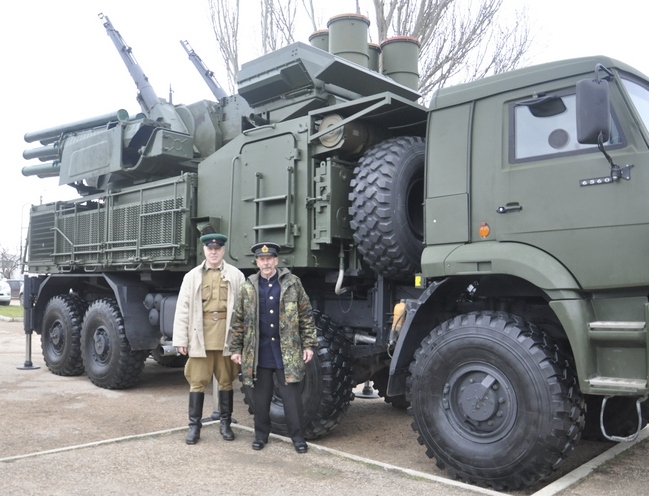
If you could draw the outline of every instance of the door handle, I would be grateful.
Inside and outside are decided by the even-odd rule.
[[[521,205],[517,203],[509,203],[504,206],[501,206],[497,208],[497,213],[502,214],[512,212],[517,212],[522,210],[523,209],[522,205]]]

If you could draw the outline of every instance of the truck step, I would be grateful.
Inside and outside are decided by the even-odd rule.
[[[588,383],[593,387],[598,388],[613,389],[619,391],[635,391],[647,388],[647,381],[643,379],[617,378],[615,377],[601,377],[594,377],[587,380]]]
[[[642,330],[645,326],[645,322],[639,321],[597,321],[588,323],[591,330],[606,329],[636,330]]]
[[[647,346],[647,336],[646,323],[642,321],[595,321],[589,323],[588,335],[590,340],[594,342],[606,343],[618,342],[616,343],[624,342],[639,347],[643,347]]]

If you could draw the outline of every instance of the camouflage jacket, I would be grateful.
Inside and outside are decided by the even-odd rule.
[[[280,343],[285,376],[288,384],[301,381],[304,377],[306,369],[303,359],[303,350],[317,348],[317,334],[314,322],[311,304],[299,278],[291,273],[287,268],[278,269],[281,289],[279,325]],[[229,353],[242,355],[241,371],[244,385],[254,386],[255,375],[258,359],[259,320],[258,315],[258,289],[259,273],[249,277],[241,288],[232,321],[229,339]]]

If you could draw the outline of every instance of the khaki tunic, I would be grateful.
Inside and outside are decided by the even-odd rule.
[[[227,310],[227,305],[228,283],[221,277],[221,268],[217,269],[204,269],[202,276],[202,290],[203,312],[215,314],[213,313],[217,312],[225,314]],[[222,351],[225,345],[226,331],[226,319],[212,316],[204,315],[203,322],[203,330],[205,338],[205,349]]]

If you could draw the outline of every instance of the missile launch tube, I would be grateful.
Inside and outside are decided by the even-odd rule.
[[[37,176],[40,178],[55,177],[59,175],[60,171],[60,164],[57,162],[48,162],[48,163],[26,166],[22,168],[22,172],[23,176]]]
[[[42,161],[52,159],[57,159],[59,153],[57,144],[54,144],[26,150],[23,153],[23,158],[27,160],[37,158]]]
[[[123,109],[118,110],[118,111],[103,115],[82,120],[49,128],[34,132],[30,132],[25,134],[24,138],[27,143],[31,143],[37,141],[50,141],[57,138],[62,134],[75,131],[101,126],[112,121],[118,121],[123,122],[128,121],[129,117],[128,112]]]

